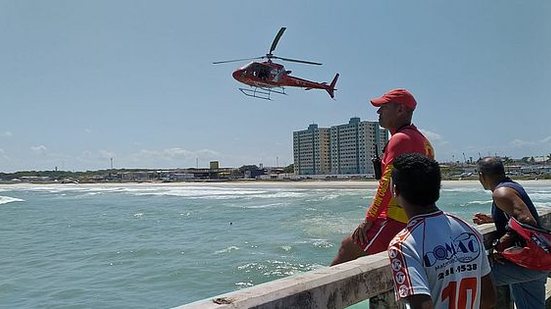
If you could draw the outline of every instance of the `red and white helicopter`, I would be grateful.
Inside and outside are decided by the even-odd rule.
[[[213,64],[218,64],[261,59],[267,59],[266,61],[260,62],[254,61],[234,71],[232,75],[236,80],[251,87],[252,88],[238,88],[243,94],[257,98],[270,100],[271,93],[286,94],[284,87],[298,87],[306,90],[315,89],[323,89],[327,91],[332,99],[334,96],[335,86],[339,76],[338,72],[330,83],[311,81],[289,75],[291,71],[285,69],[283,65],[273,62],[272,59],[278,59],[286,61],[315,65],[321,65],[321,63],[285,58],[276,56],[272,53],[275,49],[281,37],[286,29],[286,27],[282,27],[275,37],[268,53],[264,56],[258,57],[223,61],[213,62]]]

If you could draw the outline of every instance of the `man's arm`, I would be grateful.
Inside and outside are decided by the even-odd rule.
[[[492,197],[497,207],[504,211],[508,216],[516,218],[519,222],[535,226],[537,226],[537,222],[530,212],[527,205],[522,200],[514,189],[506,187],[499,187],[492,193]],[[495,248],[498,251],[502,251],[510,246],[514,240],[512,234],[506,233],[500,238],[498,243]]]
[[[496,289],[492,278],[490,274],[487,275],[482,277],[481,280],[481,291],[480,308],[484,309],[487,308],[494,308],[496,304],[496,297],[497,299]]]
[[[363,244],[368,242],[368,240],[366,237],[367,232],[372,228],[373,222],[369,221],[368,219],[364,219],[364,222],[360,223],[356,229],[354,231],[351,236],[351,237],[356,243]]]
[[[366,243],[367,241],[365,236],[372,226],[374,221],[376,220],[381,213],[387,209],[392,195],[390,188],[390,182],[392,170],[392,164],[387,164],[378,185],[376,193],[372,203],[371,204],[366,213],[366,216],[364,220],[356,229],[351,236],[353,240],[359,243]]]
[[[367,211],[366,217],[366,221],[374,222],[381,213],[388,208],[388,205],[392,197],[392,193],[390,187],[390,181],[393,167],[391,162],[386,165],[386,166],[380,181],[373,201],[371,205]]]
[[[390,184],[392,174],[393,166],[392,164],[395,158],[401,154],[411,152],[411,141],[408,136],[402,133],[395,133],[390,139],[386,147],[383,159],[384,170],[382,171],[382,175],[373,201],[366,213],[366,221],[374,222],[382,212],[387,210],[390,202],[392,198],[392,194]]]

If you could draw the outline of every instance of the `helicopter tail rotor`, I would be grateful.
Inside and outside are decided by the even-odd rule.
[[[334,99],[334,93],[336,84],[339,77],[339,73],[337,73],[332,81],[328,87],[324,89],[329,93],[330,97]]]

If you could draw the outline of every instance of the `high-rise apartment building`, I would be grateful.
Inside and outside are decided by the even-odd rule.
[[[380,127],[377,122],[360,121],[360,118],[351,118],[348,124],[339,125],[328,128],[319,128],[317,124],[312,124],[305,130],[293,132],[294,171],[298,175],[341,174],[374,174],[371,158],[375,156],[375,144],[381,156],[384,145],[388,142],[388,131]]]
[[[374,174],[373,165],[371,160],[375,155],[375,145],[377,145],[379,156],[388,140],[388,131],[380,127],[378,122],[360,121],[360,118],[350,118],[349,123],[330,127],[330,138],[331,174]]]
[[[296,175],[305,175],[328,174],[330,171],[330,153],[329,128],[319,128],[317,124],[310,124],[307,130],[297,131],[293,132],[293,140],[294,170]]]

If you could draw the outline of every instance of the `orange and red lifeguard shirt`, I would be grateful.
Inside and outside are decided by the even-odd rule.
[[[412,123],[408,125],[400,128],[395,132],[391,132],[392,136],[385,148],[382,160],[382,174],[375,197],[371,205],[368,209],[366,215],[366,220],[373,222],[378,218],[389,218],[402,223],[407,223],[408,219],[403,209],[398,204],[392,196],[390,185],[391,176],[393,168],[393,160],[398,156],[405,153],[420,153],[434,159],[434,151],[432,146],[428,140]]]

